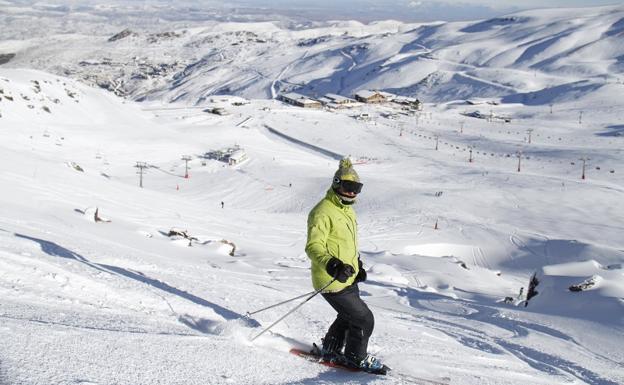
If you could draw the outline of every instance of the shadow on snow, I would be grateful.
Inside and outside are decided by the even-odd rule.
[[[596,134],[597,136],[606,137],[624,137],[624,125],[612,125],[607,127],[605,127],[609,130],[597,133]]]
[[[147,276],[139,272],[134,272],[120,267],[102,264],[94,263],[82,256],[53,242],[48,241],[16,233],[16,237],[29,240],[39,244],[42,251],[51,256],[75,260],[99,271],[132,279],[163,291],[190,301],[198,305],[210,308],[226,320],[231,320],[244,319],[243,315],[239,314],[228,309],[187,292],[171,286],[164,282]],[[261,325],[257,321],[245,318],[249,327],[256,327]],[[192,327],[190,322],[185,322],[181,319],[184,324]],[[199,328],[194,328],[197,330],[202,330]]]

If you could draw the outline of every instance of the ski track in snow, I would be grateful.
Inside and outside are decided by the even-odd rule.
[[[352,70],[356,67],[357,67],[357,63],[354,58],[343,50],[339,52],[348,60],[350,60],[351,64],[347,70],[346,69],[346,74],[342,74],[340,77],[338,94],[343,94],[344,91],[346,87],[346,78]]]
[[[433,315],[411,314],[420,324],[438,331],[450,337],[469,348],[495,355],[512,355],[525,362],[533,368],[549,375],[565,377],[569,381],[576,379],[580,380],[584,383],[596,385],[616,385],[617,383],[606,378],[565,358],[530,347],[512,342],[516,339],[528,336],[533,333],[540,333],[546,338],[559,340],[563,341],[566,345],[571,344],[573,349],[581,349],[586,354],[592,356],[594,360],[607,361],[618,364],[607,357],[588,351],[580,345],[571,337],[557,330],[527,322],[501,317],[499,311],[488,307],[466,303],[463,305],[472,310],[464,314],[458,313],[453,314],[460,319],[449,319],[441,313],[429,313]],[[487,326],[491,326],[499,330],[494,337],[484,330],[491,329]],[[419,298],[419,294],[413,296]],[[505,335],[500,335],[502,331]]]
[[[307,56],[309,51],[305,51],[301,57],[289,63],[281,70],[277,76],[272,82],[270,88],[271,94],[271,98],[274,99],[278,96],[277,83],[282,81],[283,78],[289,71],[294,64],[305,59]]]

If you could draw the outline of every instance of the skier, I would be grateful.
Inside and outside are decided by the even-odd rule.
[[[321,294],[338,314],[322,341],[320,352],[324,359],[344,361],[345,365],[373,372],[385,367],[378,359],[367,353],[368,341],[374,327],[374,316],[360,296],[357,283],[367,279],[357,248],[357,228],[355,212],[352,206],[363,185],[349,158],[344,158],[340,162],[330,187],[325,196],[309,213],[306,252],[311,261],[312,280],[314,288],[318,290],[334,280]]]

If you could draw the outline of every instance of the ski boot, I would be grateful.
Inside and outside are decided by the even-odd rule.
[[[381,361],[372,355],[368,354],[367,356],[362,359],[347,359],[348,366],[359,369],[366,372],[378,374],[386,374],[390,368],[385,365],[381,363]]]
[[[322,361],[339,364],[344,364],[345,360],[343,355],[339,352],[332,350],[327,349],[320,346],[313,342],[313,348],[311,353],[319,357]]]

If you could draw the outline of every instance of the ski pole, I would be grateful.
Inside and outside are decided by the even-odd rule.
[[[306,293],[290,299],[281,302],[261,309],[252,312],[248,312],[246,313],[246,317],[248,317],[254,314],[276,307],[306,296],[315,293],[314,289],[313,291]]]
[[[318,294],[325,289],[335,281],[336,281],[336,278],[333,278],[329,283],[320,289],[316,290],[312,295],[307,298],[298,305],[292,309],[287,313],[281,317],[250,340],[252,342],[277,324],[289,315],[295,311]]]

